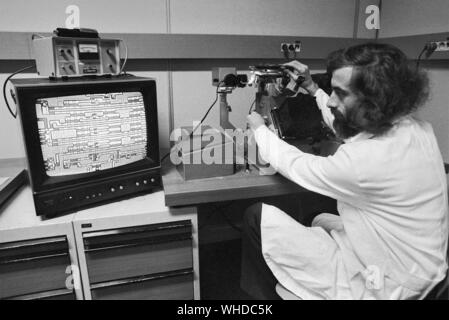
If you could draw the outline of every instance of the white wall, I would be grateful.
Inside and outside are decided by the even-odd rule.
[[[356,0],[244,0],[133,0],[121,1],[99,0],[0,0],[0,32],[51,32],[57,27],[64,26],[66,18],[65,7],[73,4],[79,6],[81,27],[97,29],[101,33],[156,33],[262,35],[349,37],[353,36]],[[132,72],[137,75],[153,76],[157,78],[160,137],[161,147],[168,147],[170,101],[172,101],[174,127],[185,125],[191,125],[193,120],[199,120],[215,96],[215,89],[211,84],[211,71],[173,71],[171,84],[169,71],[147,72]],[[17,120],[12,120],[6,110],[3,99],[0,99],[0,158],[12,158],[24,156],[22,140]],[[252,89],[238,89],[228,96],[228,102],[233,108],[230,118],[235,125],[244,127],[246,114],[253,97]],[[218,104],[210,115],[207,124],[218,124]],[[0,82],[7,77],[4,70],[0,70]],[[5,50],[6,44],[0,44],[0,50]]]
[[[381,23],[380,38],[406,36],[446,32],[449,37],[449,0],[383,0],[382,5],[382,18]],[[422,119],[429,121],[433,127],[445,162],[449,162],[449,65],[447,61],[440,63],[431,63],[428,69],[431,82],[431,98],[425,106],[418,113]],[[418,42],[415,46],[422,48],[424,44]],[[421,64],[425,67],[425,63]]]
[[[211,34],[246,34],[269,35],[302,36],[352,37],[353,33],[353,21],[355,9],[355,0],[284,0],[280,1],[264,0],[230,0],[222,1],[200,0],[171,0],[171,33]]]
[[[382,37],[389,37],[436,33],[445,32],[449,32],[449,0],[384,0],[382,4],[382,17],[380,35]]]
[[[121,1],[99,0],[0,0],[0,31],[31,32],[51,32],[57,27],[64,27],[67,15],[65,11],[68,5],[77,5],[80,10],[80,27],[97,29],[101,33],[165,33],[167,29],[167,19],[166,0],[131,0]]]
[[[7,158],[15,158],[24,157],[25,153],[24,150],[23,141],[19,118],[15,119],[11,116],[6,107],[2,94],[0,98],[0,159]],[[27,74],[26,73],[17,75],[17,78],[21,78],[34,77],[34,74]],[[13,102],[10,98],[8,93],[8,101],[11,108],[16,113],[16,107]],[[8,75],[6,74],[0,74],[0,83],[2,87],[4,82]],[[10,85],[8,88],[7,92],[9,92]]]
[[[429,100],[419,111],[418,114],[421,119],[428,121],[432,124],[441,151],[445,162],[449,163],[449,72],[448,68],[432,67],[428,67],[428,71],[430,82],[431,92]]]

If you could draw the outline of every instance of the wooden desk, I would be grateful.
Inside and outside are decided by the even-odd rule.
[[[256,168],[252,167],[249,173],[246,173],[243,166],[239,166],[236,173],[233,175],[221,177],[184,181],[176,169],[172,164],[166,164],[162,170],[162,178],[165,195],[165,206],[177,206],[194,205],[215,202],[284,195],[308,191],[278,174],[273,175],[261,176]]]
[[[279,174],[264,176],[259,175],[258,170],[254,167],[247,173],[242,166],[238,166],[237,171],[234,175],[203,179],[198,179],[185,181],[176,169],[176,167],[167,161],[162,169],[162,178],[165,195],[165,206],[177,206],[194,205],[215,202],[246,199],[290,194],[306,192],[308,191],[292,182]],[[449,164],[445,162],[445,171],[449,175]]]

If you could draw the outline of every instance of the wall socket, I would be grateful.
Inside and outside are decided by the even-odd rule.
[[[281,52],[294,52],[298,53],[301,52],[301,43],[300,41],[296,41],[293,43],[281,43]]]
[[[436,47],[435,52],[442,51],[449,51],[449,40],[445,40],[447,41],[442,41],[430,42],[430,45],[433,47],[437,46]]]

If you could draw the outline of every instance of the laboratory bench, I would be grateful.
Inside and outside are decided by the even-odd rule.
[[[257,169],[246,170],[240,166],[234,175],[222,177],[184,181],[174,166],[166,164],[162,169],[163,188],[152,193],[48,219],[36,215],[30,186],[25,184],[0,207],[0,299],[188,299],[200,299],[200,281],[198,217],[201,211],[211,203],[266,199],[271,197],[302,194],[307,199],[313,199],[314,194],[298,186],[279,175],[259,175]],[[6,176],[11,169],[24,168],[23,160],[0,161],[0,176]]]
[[[241,169],[233,176],[188,181],[184,182],[174,166],[167,164],[162,170],[164,188],[151,193],[47,219],[36,215],[30,186],[25,184],[0,207],[0,299],[195,299],[200,299],[199,270],[198,210],[201,205],[222,201],[265,197],[305,191],[279,175],[261,177],[255,168],[249,171]],[[4,176],[14,168],[25,166],[22,160],[2,161],[0,173]]]
[[[31,187],[25,183],[0,208],[0,299],[17,299],[24,300],[47,299],[168,299],[185,300],[199,299],[199,279],[197,213],[195,206],[185,206],[181,208],[166,207],[162,188],[151,193],[47,219],[36,215],[32,194]],[[0,176],[7,177],[18,168],[25,168],[23,159],[0,161]]]
[[[171,208],[165,206],[163,190],[152,193],[48,219],[36,216],[30,186],[23,186],[3,207],[0,212],[0,299],[169,299],[186,300],[199,299],[199,280],[197,214],[195,207]]]

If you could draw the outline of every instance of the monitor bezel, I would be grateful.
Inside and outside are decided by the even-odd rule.
[[[136,78],[130,79],[111,79],[103,80],[59,81],[35,85],[21,86],[17,88],[17,95],[23,135],[24,139],[32,188],[35,193],[50,191],[59,188],[84,184],[126,174],[160,167],[157,110],[157,96],[155,79]],[[146,122],[147,126],[147,153],[146,158],[135,162],[114,168],[94,172],[60,176],[48,176],[44,165],[43,156],[39,135],[36,108],[36,103],[38,99],[86,94],[93,94],[112,93],[115,92],[141,92],[144,100]]]

